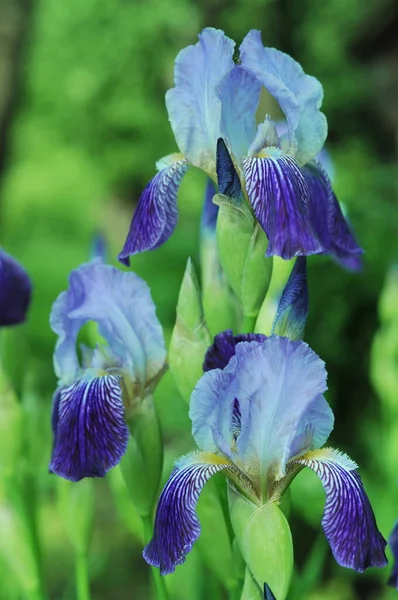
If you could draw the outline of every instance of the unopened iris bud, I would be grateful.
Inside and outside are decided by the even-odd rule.
[[[197,382],[203,373],[202,368],[205,354],[211,343],[211,338],[205,320],[199,285],[191,259],[188,260],[179,295],[176,312],[176,321],[170,342],[169,357],[169,364],[178,388],[183,398],[188,401]]]
[[[219,213],[217,221],[217,237],[221,264],[233,290],[241,302],[244,314],[249,317],[257,316],[269,286],[272,272],[272,259],[265,257],[268,243],[264,232],[255,219],[248,204],[243,198],[237,173],[223,141],[219,139],[217,159],[217,170],[219,186],[219,193],[214,200],[219,206]]]
[[[219,208],[213,201],[216,191],[211,180],[209,179],[206,190],[201,222],[200,240],[201,284],[203,304],[206,320],[210,333],[214,336],[222,330],[231,329],[236,331],[239,314],[239,304],[229,284],[220,262],[216,231],[216,227]]]
[[[292,538],[289,526],[283,514],[274,501],[262,506],[257,506],[249,501],[229,486],[229,501],[231,522],[241,551],[248,568],[258,586],[262,590],[265,580],[278,600],[283,600],[287,597],[293,570],[293,549]]]

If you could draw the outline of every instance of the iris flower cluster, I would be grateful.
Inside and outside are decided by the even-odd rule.
[[[302,339],[308,310],[306,255],[328,253],[348,268],[357,268],[362,251],[349,228],[327,174],[317,159],[327,136],[327,121],[320,109],[324,92],[320,83],[287,54],[263,46],[259,31],[250,31],[236,53],[234,42],[219,30],[208,28],[200,34],[198,43],[179,52],[175,65],[175,85],[166,95],[167,110],[179,151],[157,161],[158,172],[141,195],[119,260],[127,266],[131,255],[160,247],[171,235],[178,221],[177,196],[180,181],[191,165],[207,173],[220,197],[241,200],[268,240],[267,257],[298,258],[281,296],[271,332],[234,334],[231,330],[219,332],[203,357],[203,374],[192,392],[189,411],[193,437],[198,449],[178,459],[158,501],[153,536],[144,549],[144,558],[164,575],[173,572],[191,550],[201,531],[195,505],[205,484],[215,473],[224,473],[230,496],[239,498],[254,508],[278,506],[284,493],[301,470],[307,467],[319,476],[327,496],[321,523],[337,563],[360,572],[371,566],[384,567],[386,543],[379,530],[355,462],[344,453],[325,445],[334,427],[334,415],[325,398],[327,374],[324,362]],[[84,477],[101,477],[124,458],[139,407],[150,395],[163,372],[166,359],[165,342],[148,286],[135,274],[121,271],[97,258],[71,272],[68,289],[60,294],[51,311],[51,327],[58,337],[53,361],[59,384],[54,396],[52,421],[54,440],[50,471],[75,482]],[[256,115],[263,87],[275,99],[286,119],[281,125],[269,116],[256,125]],[[97,324],[100,338],[95,347],[77,346],[79,331],[89,320]],[[205,227],[215,227],[217,208],[211,204],[212,190],[207,202],[212,214]],[[266,581],[255,580],[267,599],[274,596]]]

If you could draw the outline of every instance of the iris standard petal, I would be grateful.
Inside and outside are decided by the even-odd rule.
[[[298,255],[309,255],[323,252],[324,248],[312,229],[308,213],[308,192],[305,179],[301,169],[293,158],[286,156],[282,156],[276,159],[272,158],[243,158],[243,167],[247,193],[255,215],[265,232],[269,241],[267,256],[278,255],[286,260]]]
[[[306,257],[297,257],[295,263],[281,297],[272,327],[272,334],[283,336],[293,340],[298,339],[302,339],[304,335],[304,331],[308,313],[308,297],[307,276]]]
[[[124,246],[118,257],[119,261],[129,267],[130,261],[129,256],[148,250],[154,250],[166,242],[173,232],[178,220],[177,197],[178,189],[182,179],[188,168],[187,161],[183,158],[164,168],[150,181],[141,196],[135,211]]]
[[[308,467],[314,471],[320,478],[326,493],[326,502],[322,522],[323,528],[336,561],[342,566],[362,572],[369,567],[384,567],[387,563],[385,551],[386,542],[378,529],[373,511],[359,475],[356,470],[358,466],[346,455],[333,449],[328,448],[312,452],[294,462]]]
[[[323,147],[327,134],[327,121],[320,109],[323,98],[323,88],[319,81],[314,77],[305,74],[300,64],[288,55],[273,48],[265,48],[262,43],[260,31],[252,30],[245,37],[240,48],[240,58],[242,67],[256,78],[270,93],[277,101],[285,115],[289,125],[291,140],[298,148],[297,158],[300,164],[304,164],[314,157]]]
[[[392,587],[398,589],[398,522],[397,522],[388,540],[389,545],[393,554],[393,567],[387,583]]]
[[[78,377],[79,365],[76,353],[76,342],[78,331],[84,323],[91,320],[98,324],[100,333],[107,341],[111,350],[120,362],[114,366],[121,367],[142,383],[147,382],[155,376],[163,366],[166,354],[162,328],[156,316],[156,309],[147,284],[134,273],[121,271],[110,265],[106,265],[98,258],[73,270],[69,278],[69,289],[61,294],[53,305],[50,320],[53,331],[59,336],[54,355],[54,362],[57,375],[63,385],[68,385]]]
[[[231,466],[228,462],[220,460],[217,456],[213,456],[202,453],[192,453],[178,460],[174,469],[160,496],[156,514],[153,537],[144,550],[143,555],[145,560],[151,565],[159,567],[162,575],[172,573],[178,565],[184,562],[187,554],[191,551],[193,545],[200,535],[200,525],[196,512],[196,505],[202,488],[212,475]]]
[[[234,336],[232,330],[227,330],[215,336],[213,345],[209,347],[204,359],[203,368],[204,372],[218,368],[222,369],[227,366],[228,362],[235,354],[235,348],[238,343],[244,341],[253,341],[262,342],[268,337],[263,334],[247,333]]]
[[[32,287],[30,279],[27,273],[20,263],[3,250],[0,249],[0,326],[16,325],[25,321],[27,311],[30,303]]]
[[[247,156],[248,149],[256,134],[256,122],[255,117],[259,102],[260,97],[261,85],[254,77],[239,66],[235,66],[222,80],[218,88],[218,94],[222,104],[221,113],[221,132],[238,164],[243,156]]]
[[[107,471],[118,464],[126,451],[129,436],[128,429],[124,421],[124,409],[120,384],[120,377],[111,375],[87,379],[82,379],[70,386],[61,389],[60,396],[54,406],[58,403],[58,416],[52,420],[56,423],[56,432],[52,457],[50,464],[50,470],[54,473],[72,481],[78,481],[85,477],[103,477]]]
[[[303,341],[293,341],[273,335],[260,344],[242,342],[236,346],[235,357],[230,360],[227,371],[234,371],[233,383],[230,387],[230,391],[238,399],[241,413],[241,431],[236,443],[237,453],[242,461],[248,465],[252,464],[253,457],[257,457],[259,473],[264,483],[271,475],[276,481],[285,475],[286,465],[290,458],[311,448],[318,447],[325,442],[333,427],[333,414],[322,394],[327,389],[325,364]]]
[[[182,50],[176,58],[174,75],[175,87],[166,92],[166,104],[170,121],[179,149],[190,163],[204,170],[210,175],[214,175],[216,143],[220,136],[221,102],[217,94],[217,87],[222,78],[234,67],[233,56],[235,44],[220,30],[212,28],[205,28],[199,36],[199,42]]]

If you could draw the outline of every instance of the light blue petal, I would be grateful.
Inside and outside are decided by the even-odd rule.
[[[190,163],[204,170],[212,176],[215,172],[216,141],[220,136],[221,102],[217,94],[216,89],[222,78],[234,67],[233,56],[235,43],[220,30],[212,28],[206,28],[199,36],[199,42],[182,50],[176,58],[174,75],[175,87],[166,92],[166,104],[171,125],[180,150]]]
[[[55,371],[64,386],[75,380],[79,371],[79,364],[76,352],[76,341],[79,329],[88,321],[94,321],[99,325],[99,332],[107,341],[111,350],[120,360],[120,366],[143,384],[155,376],[163,365],[166,354],[162,328],[156,316],[155,307],[147,284],[134,273],[121,271],[109,265],[104,264],[99,258],[82,265],[72,272],[69,278],[69,290],[62,292],[53,305],[50,320],[51,327],[58,336],[54,357]]]
[[[234,392],[239,404],[241,415],[241,432],[236,442],[238,455],[247,468],[257,468],[263,482],[269,477],[278,479],[284,476],[286,464],[292,455],[298,455],[325,442],[333,427],[333,413],[321,394],[327,389],[324,362],[303,342],[274,336],[259,344],[240,343],[236,347],[236,355],[227,366],[229,370],[235,369]]]
[[[298,147],[297,159],[300,164],[305,164],[321,150],[327,136],[327,122],[325,116],[319,111],[323,98],[323,88],[319,81],[314,77],[305,74],[301,66],[290,56],[273,48],[263,48],[260,31],[252,30],[244,39],[240,49],[241,64],[244,69],[255,77],[271,94],[278,102],[287,119],[289,125],[291,142]]]
[[[221,116],[221,131],[222,135],[238,164],[242,157],[247,155],[249,147],[256,134],[256,122],[255,117],[259,102],[261,88],[261,84],[250,74],[237,65],[235,68],[224,77],[219,86],[218,93],[222,103]]]

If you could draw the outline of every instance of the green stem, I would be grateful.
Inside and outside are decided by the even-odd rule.
[[[161,576],[158,568],[151,566],[151,571],[153,580],[155,587],[157,600],[168,600],[168,596],[167,589],[165,583],[164,577]],[[143,516],[144,532],[144,536],[146,544],[152,537],[153,529],[153,525],[152,520],[150,516]]]
[[[254,330],[257,318],[256,316],[244,315],[243,324],[243,333],[252,333]]]
[[[88,571],[88,564],[87,555],[82,552],[77,552],[75,558],[75,566],[76,588],[77,600],[90,600],[89,576]]]

